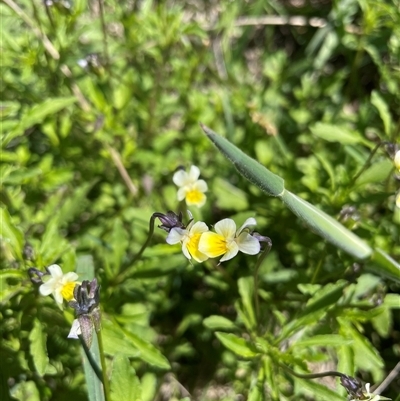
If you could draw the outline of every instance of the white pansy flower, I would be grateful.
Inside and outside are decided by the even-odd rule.
[[[187,206],[194,205],[199,207],[203,206],[206,201],[206,195],[204,194],[208,189],[207,184],[203,179],[199,179],[200,171],[198,167],[192,165],[188,173],[183,170],[176,171],[173,177],[173,181],[179,188],[177,193],[177,197],[179,201],[185,199]]]
[[[166,239],[166,242],[171,245],[179,243],[183,244],[182,245],[182,252],[189,260],[193,257],[197,262],[202,262],[209,258],[206,255],[199,251],[198,247],[200,239],[203,234],[208,231],[208,227],[205,223],[200,221],[195,223],[192,221],[185,229],[181,228],[172,228],[169,233]]]
[[[58,304],[62,305],[64,299],[68,301],[73,300],[73,292],[78,279],[78,275],[73,272],[63,273],[59,265],[53,264],[46,269],[50,272],[51,277],[43,284],[40,286],[39,291],[44,296],[52,294],[54,298]]]
[[[199,251],[211,258],[217,257],[223,255],[219,262],[222,262],[231,259],[240,251],[246,254],[254,255],[259,253],[260,249],[260,243],[256,238],[250,235],[247,229],[250,226],[256,225],[256,220],[252,218],[247,219],[243,225],[237,230],[235,222],[231,219],[226,218],[216,223],[214,227],[216,232],[206,232],[201,236],[199,244]]]

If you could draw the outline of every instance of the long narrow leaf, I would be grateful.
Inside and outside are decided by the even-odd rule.
[[[203,125],[201,126],[206,135],[221,152],[236,168],[243,176],[269,195],[279,197],[288,207],[294,213],[300,218],[316,233],[331,243],[358,259],[367,260],[373,256],[373,263],[368,265],[369,270],[375,273],[395,280],[400,281],[400,265],[395,261],[381,251],[375,251],[362,240],[334,219],[316,207],[285,189],[284,184],[284,180],[280,177],[274,174],[255,160],[245,154],[239,149],[225,138],[217,134]]]

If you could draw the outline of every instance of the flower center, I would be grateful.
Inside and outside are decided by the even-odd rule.
[[[74,298],[73,291],[74,293],[74,289],[77,283],[75,282],[66,282],[68,283],[64,284],[61,290],[61,294],[63,298],[67,301],[69,301],[73,299]]]
[[[204,193],[203,193],[196,189],[192,190],[189,190],[186,194],[186,200],[187,204],[192,204],[194,205],[199,203],[203,200],[205,196]]]

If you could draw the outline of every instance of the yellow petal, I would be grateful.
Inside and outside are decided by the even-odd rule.
[[[199,251],[199,242],[202,235],[201,233],[197,233],[192,235],[186,245],[186,247],[190,254],[196,261],[201,262],[202,262],[209,258],[206,255]]]
[[[64,299],[68,301],[72,300],[74,297],[73,292],[75,287],[77,283],[75,282],[68,282],[62,287],[61,292],[61,294]]]
[[[212,258],[220,256],[224,254],[228,251],[227,242],[223,236],[212,232],[206,232],[201,235],[198,249],[199,251]]]

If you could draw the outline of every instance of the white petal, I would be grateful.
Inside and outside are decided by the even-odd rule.
[[[197,180],[193,185],[193,190],[198,190],[200,192],[207,192],[208,188],[207,183],[203,180]]]
[[[223,256],[219,261],[220,263],[224,261],[229,260],[236,256],[239,250],[239,249],[238,245],[234,242],[232,242],[229,247],[229,249]]]
[[[62,282],[64,283],[77,281],[79,277],[77,273],[73,272],[67,272],[63,277]]]
[[[166,242],[171,245],[179,243],[183,238],[187,231],[180,228],[172,228],[168,235],[166,239]]]
[[[238,245],[240,251],[246,254],[253,255],[258,254],[260,250],[260,244],[258,240],[249,234],[245,232],[235,239]]]
[[[253,217],[249,218],[248,218],[239,229],[236,234],[238,237],[242,231],[246,228],[250,226],[253,226],[257,224],[255,218],[251,218]]]
[[[56,264],[54,264],[47,267],[47,269],[50,273],[53,278],[62,278],[63,274],[62,270],[60,266]]]
[[[76,319],[75,319],[72,324],[71,329],[67,337],[69,338],[78,339],[79,339],[78,335],[82,334],[81,333],[80,325],[78,320]]]
[[[234,221],[232,219],[226,218],[216,223],[214,227],[216,232],[221,235],[227,240],[232,239],[234,238],[236,229],[236,225]]]
[[[58,304],[62,305],[63,303],[63,298],[61,292],[61,287],[60,290],[57,290],[54,292],[53,293],[54,298]]]
[[[39,287],[39,291],[41,295],[45,296],[49,295],[54,291],[55,287],[54,285],[55,283],[54,279],[50,279],[49,281],[43,284]]]
[[[202,233],[206,232],[209,230],[207,225],[204,222],[198,221],[190,228],[190,232],[191,234]]]
[[[190,260],[191,258],[191,256],[188,250],[187,246],[188,240],[187,240],[183,242],[182,247],[182,251],[185,257]]]
[[[173,176],[173,181],[176,185],[180,187],[186,185],[188,182],[188,174],[183,170],[179,170],[175,172]]]
[[[187,187],[185,186],[183,187],[178,189],[177,193],[177,197],[178,201],[183,201],[181,200],[185,199],[187,191]]]
[[[197,181],[200,175],[200,169],[196,166],[192,165],[189,172],[188,177],[189,175],[190,182],[194,182]]]

